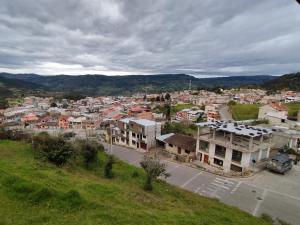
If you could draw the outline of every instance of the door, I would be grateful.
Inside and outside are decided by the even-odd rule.
[[[208,157],[209,159],[208,155],[205,154],[204,157],[204,162],[207,163],[208,163]]]

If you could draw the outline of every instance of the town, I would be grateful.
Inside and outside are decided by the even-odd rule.
[[[176,92],[151,94],[139,93],[132,96],[111,96],[89,97],[78,100],[33,97],[27,97],[16,103],[10,103],[9,107],[0,111],[0,119],[1,127],[11,131],[18,130],[33,134],[45,132],[55,136],[68,135],[74,139],[92,139],[104,144],[108,150],[117,149],[114,154],[130,163],[138,165],[138,160],[134,162],[127,158],[133,153],[133,158],[140,157],[144,154],[154,154],[169,163],[173,170],[181,166],[192,169],[192,173],[204,171],[217,177],[211,183],[215,188],[213,192],[208,192],[205,188],[205,184],[202,180],[196,190],[188,185],[194,181],[193,177],[187,181],[183,177],[188,176],[188,172],[181,177],[175,174],[168,178],[170,183],[206,196],[218,198],[226,203],[234,205],[256,215],[258,209],[251,211],[244,205],[220,196],[221,191],[230,189],[232,194],[238,189],[242,178],[248,179],[245,183],[258,182],[257,186],[271,185],[275,182],[274,178],[293,184],[299,180],[299,167],[297,163],[300,158],[300,93],[289,91],[284,91],[271,94],[259,89],[222,89],[215,92],[200,90],[189,90]],[[276,216],[280,209],[271,208]],[[275,174],[286,174],[287,178],[282,177]],[[260,179],[272,180],[269,184]],[[293,192],[289,192],[290,198],[294,198]],[[278,191],[271,188],[270,193]]]

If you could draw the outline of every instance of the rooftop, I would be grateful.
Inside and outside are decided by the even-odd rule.
[[[259,136],[271,134],[273,132],[271,129],[265,128],[256,127],[245,125],[239,124],[235,122],[219,121],[212,121],[208,122],[196,123],[197,126],[208,127],[212,128],[212,129],[224,131],[231,133],[234,133],[238,135],[242,135],[250,137],[259,137]]]

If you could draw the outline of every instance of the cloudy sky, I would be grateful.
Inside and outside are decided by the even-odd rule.
[[[0,0],[0,71],[16,73],[31,72],[50,75],[57,74],[100,74],[115,75],[136,74],[181,73],[208,76],[224,75],[269,74],[277,75],[289,72],[300,71],[300,6],[293,0],[161,0]]]

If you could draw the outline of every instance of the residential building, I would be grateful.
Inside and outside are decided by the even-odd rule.
[[[163,135],[157,138],[157,140],[158,140],[164,144],[164,150],[176,157],[174,158],[180,161],[190,162],[191,160],[195,159],[196,154],[196,139],[192,137],[180,134],[177,134],[172,133],[164,135]]]
[[[161,135],[161,123],[157,123],[157,122],[145,119],[126,118],[118,121],[117,126],[113,128],[112,135],[112,139],[113,143],[129,147],[136,149],[148,150],[156,145],[156,137]]]
[[[195,121],[201,116],[205,113],[204,112],[203,110],[193,109],[184,109],[176,113],[176,120],[181,121]]]
[[[215,122],[210,122],[198,123],[199,128],[197,138],[196,156],[199,161],[218,167],[225,172],[235,171],[239,172],[251,170],[260,162],[268,158],[270,150],[272,129],[254,127],[246,125],[241,125],[231,122],[213,121]],[[201,132],[200,131],[199,127],[202,127]]]

